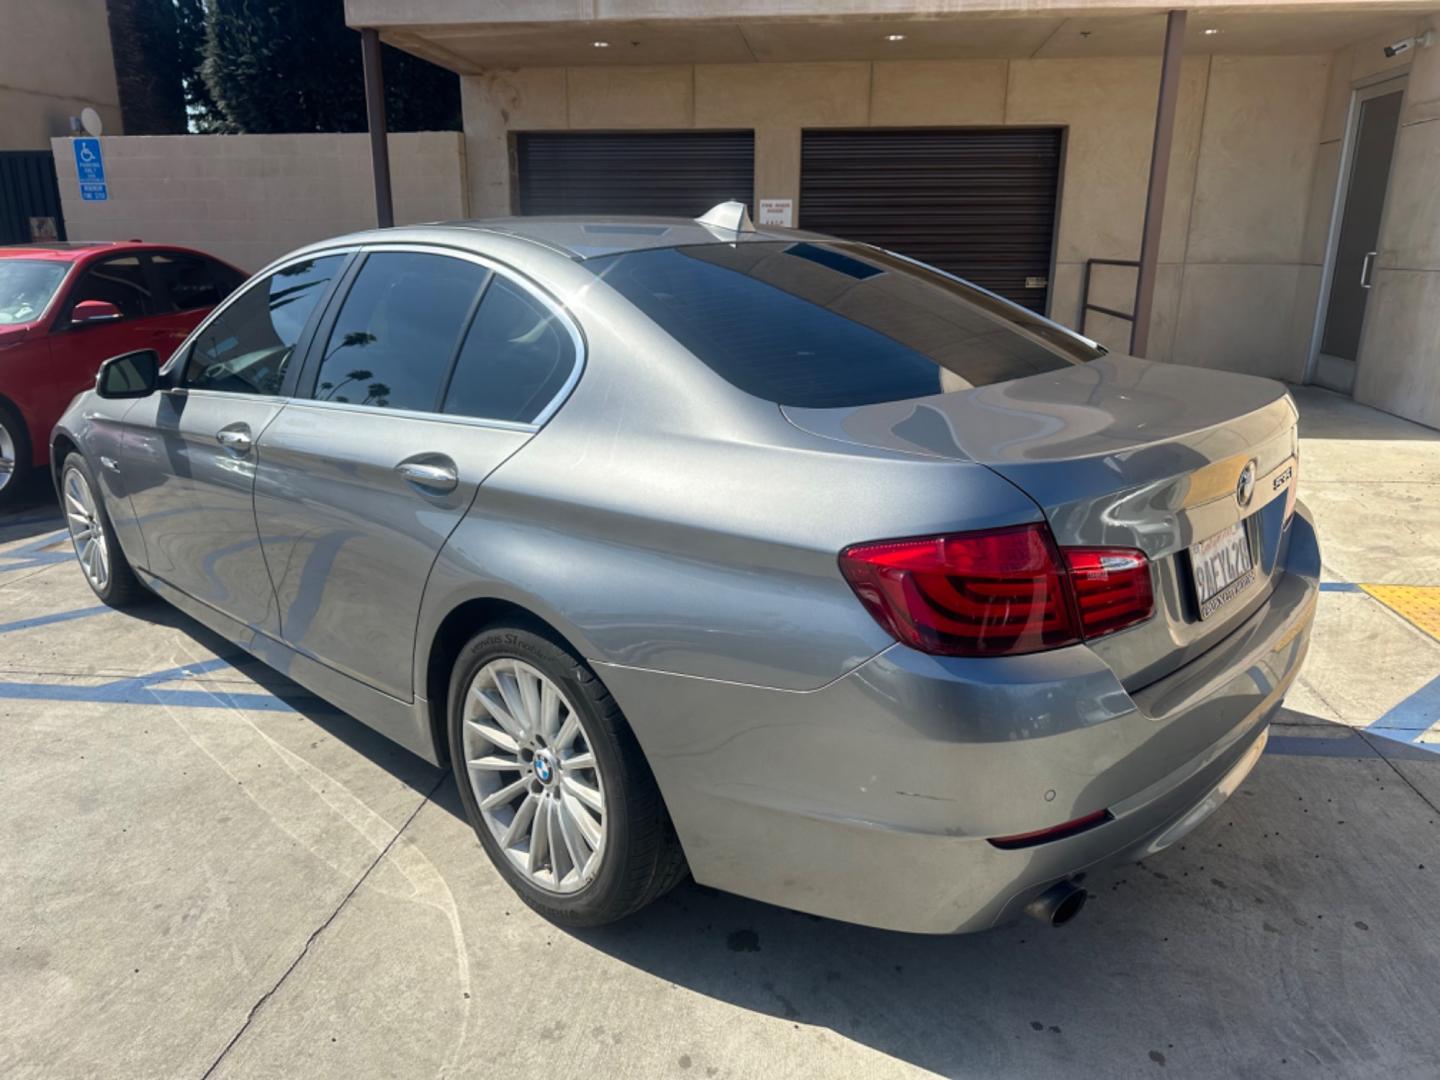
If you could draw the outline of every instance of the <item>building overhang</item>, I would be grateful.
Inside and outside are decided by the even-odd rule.
[[[841,4],[819,0],[788,0],[783,16],[772,14],[782,4],[758,0],[493,0],[345,0],[348,25],[376,28],[384,41],[465,75],[491,68],[550,66],[1009,58],[1070,59],[1159,54],[1165,31],[1165,11],[1182,5],[1190,14],[1184,45],[1186,54],[1320,54],[1406,26],[1440,7],[1436,0],[1310,0],[1304,3],[1198,0],[1170,5],[1113,0],[1096,3],[1053,0],[854,0]]]

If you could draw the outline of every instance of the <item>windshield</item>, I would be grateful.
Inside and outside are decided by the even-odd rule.
[[[943,273],[879,249],[856,244],[802,242],[710,244],[635,251],[588,260],[584,264],[716,372],[739,389],[777,404],[812,408],[857,406],[957,391],[1063,368],[1101,356],[1102,349],[1021,307]]]
[[[41,315],[69,268],[70,263],[50,260],[26,259],[0,259],[0,326],[33,321]]]

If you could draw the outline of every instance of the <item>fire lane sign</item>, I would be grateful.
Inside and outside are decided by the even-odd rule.
[[[77,177],[82,201],[108,201],[108,189],[100,141],[96,138],[75,138],[73,142],[77,171]]]

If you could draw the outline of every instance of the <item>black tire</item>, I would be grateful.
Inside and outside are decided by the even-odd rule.
[[[8,478],[0,488],[0,511],[12,504],[29,479],[33,452],[27,426],[17,411],[6,401],[0,399],[0,427],[4,428],[14,446],[14,466]]]
[[[540,626],[498,625],[482,631],[462,649],[453,668],[448,695],[448,739],[453,770],[466,813],[494,867],[529,906],[548,920],[569,927],[595,926],[617,921],[643,908],[683,880],[689,870],[652,773],[618,705],[588,665],[567,646]],[[598,761],[606,806],[603,861],[593,880],[576,892],[562,895],[535,886],[512,865],[483,819],[466,768],[461,729],[464,697],[474,677],[487,663],[500,658],[519,659],[539,670],[561,690],[579,717],[591,749]]]
[[[71,469],[78,471],[84,479],[95,501],[97,523],[103,532],[109,558],[109,576],[104,588],[97,587],[88,574],[82,573],[92,590],[103,603],[114,608],[130,607],[147,601],[152,595],[138,579],[125,556],[108,514],[102,490],[87,460],[79,452],[71,452],[61,465],[59,492],[62,513],[68,513],[65,479]]]

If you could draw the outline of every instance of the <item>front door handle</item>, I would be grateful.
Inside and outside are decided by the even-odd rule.
[[[1362,261],[1360,277],[1360,284],[1362,288],[1369,289],[1372,287],[1371,276],[1371,271],[1375,257],[1379,253],[1376,251],[1371,251],[1366,253]]]
[[[454,466],[441,464],[406,461],[396,466],[396,471],[409,481],[424,488],[439,492],[450,492],[458,486],[458,473]]]
[[[216,439],[224,448],[238,455],[245,455],[253,448],[253,437],[247,424],[237,423],[221,429],[216,433]]]

